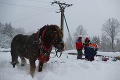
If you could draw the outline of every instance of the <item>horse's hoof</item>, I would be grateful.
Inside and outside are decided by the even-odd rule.
[[[38,70],[38,72],[42,72],[42,70]]]
[[[38,72],[42,72],[42,69],[39,69]]]
[[[23,64],[21,64],[21,66],[26,66]]]

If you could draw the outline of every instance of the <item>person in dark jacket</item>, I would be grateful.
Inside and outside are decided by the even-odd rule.
[[[85,42],[83,43],[84,47],[84,53],[86,60],[88,57],[88,55],[86,53],[88,47],[90,43],[91,43],[89,38],[87,36],[85,39]]]
[[[76,49],[78,53],[77,55],[77,59],[82,59],[82,55],[83,55],[82,51],[83,47],[82,38],[82,36],[80,35],[77,40],[76,43]]]
[[[98,48],[97,44],[93,43],[89,44],[89,45],[86,51],[86,53],[85,57],[86,55],[85,59],[89,61],[93,61],[94,59],[94,57],[97,53]]]

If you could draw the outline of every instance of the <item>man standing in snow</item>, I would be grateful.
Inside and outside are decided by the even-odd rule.
[[[79,36],[76,42],[76,49],[78,53],[77,55],[77,59],[82,59],[82,53],[83,55],[82,51],[83,47],[82,39],[82,35],[79,35]]]

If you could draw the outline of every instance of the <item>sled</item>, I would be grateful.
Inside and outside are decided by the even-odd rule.
[[[102,61],[106,61],[110,59],[109,58],[103,57],[102,56]]]

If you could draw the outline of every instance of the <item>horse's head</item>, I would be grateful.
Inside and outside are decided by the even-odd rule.
[[[54,48],[57,49],[57,52],[62,52],[64,49],[63,35],[63,33],[61,29],[56,25],[46,25],[40,29],[37,33],[37,38],[38,42],[42,43],[40,42],[42,41],[43,48],[48,52],[52,49],[52,46],[56,47]]]
[[[53,32],[53,45],[57,50],[59,52],[63,51],[64,49],[63,34],[62,30],[57,26],[55,24],[54,27],[55,28]]]

